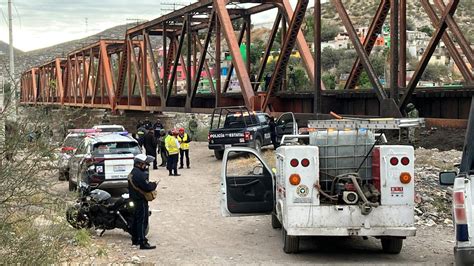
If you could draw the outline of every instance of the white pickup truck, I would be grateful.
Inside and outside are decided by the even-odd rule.
[[[274,170],[254,149],[242,147],[233,147],[225,150],[221,175],[221,211],[224,216],[272,215],[272,228],[282,228],[284,253],[295,253],[299,251],[299,239],[303,236],[350,236],[373,237],[381,239],[383,252],[394,254],[400,253],[404,238],[415,235],[414,218],[414,151],[412,146],[388,145],[377,145],[376,134],[367,129],[341,130],[327,130],[314,130],[307,136],[285,136],[281,146],[276,150]],[[309,138],[309,145],[302,145],[298,138]],[[291,139],[290,144],[285,144],[285,139]]]
[[[452,202],[453,216],[455,227],[455,236],[456,244],[454,250],[456,265],[470,265],[474,264],[474,225],[473,212],[474,210],[473,205],[474,173],[470,174],[458,174],[455,172],[444,172],[440,174],[440,183],[443,185],[453,185],[453,198]]]
[[[453,185],[453,192],[452,207],[453,219],[455,227],[455,236],[456,244],[454,248],[454,252],[456,265],[474,265],[474,175],[474,96],[471,103],[471,107],[463,151],[462,160],[459,166],[459,172],[442,172],[439,177],[441,185]]]

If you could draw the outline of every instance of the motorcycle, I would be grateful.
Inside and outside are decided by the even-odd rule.
[[[90,228],[100,229],[103,230],[100,235],[101,237],[105,232],[107,230],[111,230],[116,228],[121,229],[128,233],[130,233],[135,207],[133,201],[129,198],[128,194],[123,194],[118,198],[114,198],[106,191],[98,189],[91,190],[89,186],[81,184],[80,189],[79,198],[75,204],[69,207],[66,212],[66,218],[70,225],[77,229]],[[145,232],[148,233],[148,226]]]

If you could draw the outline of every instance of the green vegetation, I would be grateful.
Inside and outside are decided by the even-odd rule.
[[[74,235],[74,240],[77,245],[82,247],[86,247],[90,245],[91,239],[91,237],[89,231],[86,229],[79,229],[81,230],[77,230],[75,236]]]
[[[59,146],[54,143],[51,135],[52,129],[60,129],[59,121],[53,121],[50,110],[36,106],[34,112],[21,108],[15,120],[7,120],[6,127],[0,129],[0,134],[5,134],[6,142],[0,150],[0,231],[0,265],[33,265],[54,264],[59,262],[70,240],[73,239],[75,230],[67,224],[65,217],[66,201],[70,200],[69,195],[52,189],[57,179],[56,163],[54,150]],[[0,114],[0,119],[4,120],[12,114],[13,110],[9,104],[6,112]],[[65,109],[62,114],[67,115]]]
[[[432,36],[434,31],[432,27],[425,25],[417,29],[420,31],[425,33],[429,36],[431,37]]]

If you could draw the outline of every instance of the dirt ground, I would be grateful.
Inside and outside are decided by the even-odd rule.
[[[466,129],[435,128],[422,128],[416,130],[416,134],[415,147],[422,147],[426,149],[431,149],[436,148],[441,151],[456,150],[462,150],[465,141]],[[400,142],[398,141],[399,137],[398,131],[389,131],[384,132],[391,143],[395,144],[399,143],[404,144],[408,143],[407,131],[402,131],[401,138]],[[441,142],[444,145],[440,145]]]
[[[401,255],[389,255],[382,253],[380,242],[375,239],[364,240],[360,238],[303,238],[300,245],[301,253],[293,255],[285,254],[282,249],[281,230],[272,229],[269,216],[226,218],[221,216],[219,205],[220,176],[221,162],[215,159],[212,152],[207,149],[207,143],[192,142],[191,147],[191,169],[180,169],[181,177],[170,177],[165,169],[161,168],[151,172],[151,180],[160,180],[158,198],[149,205],[153,213],[150,219],[151,228],[148,237],[151,243],[157,245],[157,249],[143,251],[131,246],[130,236],[119,230],[108,231],[102,237],[94,236],[93,247],[106,247],[107,256],[92,256],[88,258],[75,257],[72,253],[70,260],[85,263],[124,263],[128,262],[141,263],[174,264],[287,264],[342,263],[347,264],[356,263],[411,264],[415,263],[444,264],[453,264],[454,233],[452,227],[436,227],[418,228],[417,236],[406,239]],[[68,189],[65,183],[63,189]]]

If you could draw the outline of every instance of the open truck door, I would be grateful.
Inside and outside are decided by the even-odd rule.
[[[297,135],[298,133],[298,125],[294,115],[292,112],[286,112],[288,113],[283,113],[276,121],[276,126],[277,142],[279,143],[284,135]]]
[[[223,166],[221,170],[221,211],[223,216],[238,216],[261,215],[271,214],[274,207],[274,180],[272,171],[254,149],[243,147],[233,147],[225,150],[223,160]]]

